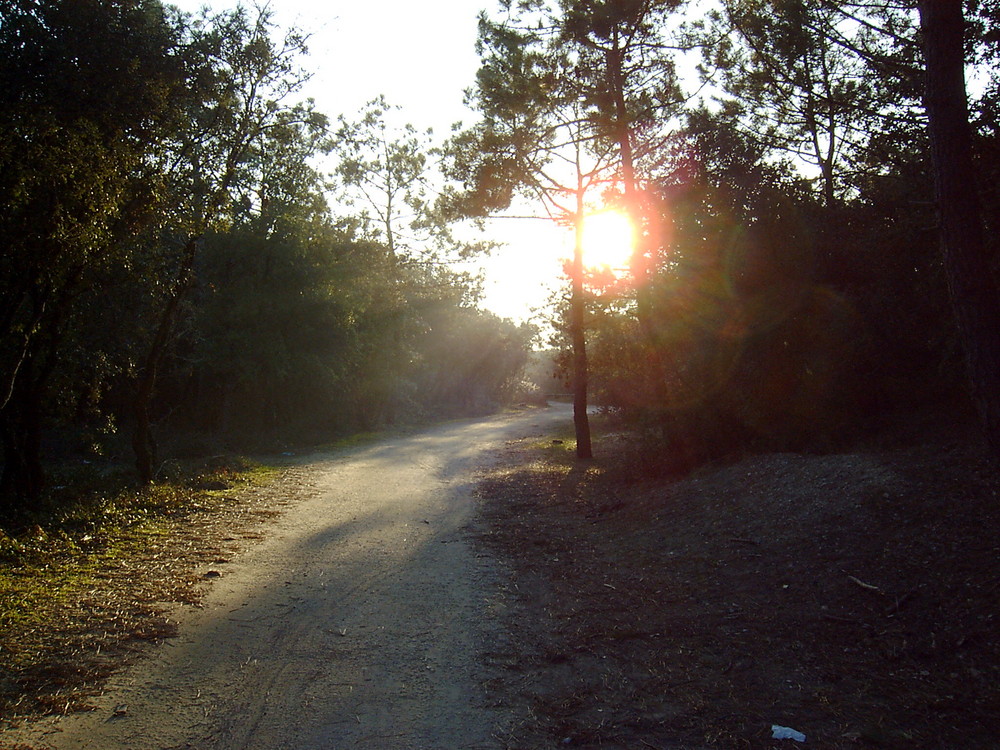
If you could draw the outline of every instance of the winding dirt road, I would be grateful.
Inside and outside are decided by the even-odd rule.
[[[147,750],[173,748],[298,750],[359,748],[466,749],[498,747],[493,734],[505,717],[485,704],[481,693],[480,653],[497,634],[496,615],[503,578],[493,560],[471,546],[468,532],[476,471],[489,462],[490,451],[507,440],[545,432],[554,424],[570,418],[568,407],[557,407],[474,422],[459,422],[342,453],[314,457],[296,469],[302,487],[262,541],[223,566],[201,609],[183,608],[179,636],[160,646],[145,660],[114,678],[92,712],[44,720],[18,732],[18,740],[40,747]]]

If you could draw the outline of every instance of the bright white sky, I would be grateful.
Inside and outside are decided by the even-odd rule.
[[[390,105],[402,107],[402,118],[419,129],[432,128],[439,139],[448,136],[452,123],[472,120],[475,115],[463,106],[464,90],[473,85],[479,61],[474,48],[480,9],[493,11],[496,0],[354,0],[350,2],[322,0],[270,0],[276,23],[283,27],[294,26],[310,33],[310,56],[301,62],[313,75],[303,94],[315,99],[318,109],[332,118],[342,114],[350,118],[368,102],[383,93]],[[508,243],[483,262],[486,275],[484,306],[502,316],[522,320],[531,318],[533,308],[545,306],[551,286],[560,284],[561,256],[566,255],[570,234],[540,221],[492,220],[487,227],[491,238]],[[167,0],[181,9],[194,12],[206,4],[203,0]],[[219,10],[235,7],[237,0],[210,0],[207,4]]]

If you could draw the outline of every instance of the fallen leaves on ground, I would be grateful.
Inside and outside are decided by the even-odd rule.
[[[512,581],[495,608],[503,613],[506,635],[486,656],[491,701],[512,708],[515,717],[500,737],[507,747],[668,748],[764,748],[797,746],[793,740],[772,740],[772,724],[804,732],[810,746],[828,748],[994,748],[1000,735],[1000,584],[997,562],[1000,557],[1000,483],[988,456],[972,438],[830,455],[771,454],[704,468],[683,479],[647,479],[637,474],[633,439],[621,434],[602,439],[594,462],[577,463],[529,440],[507,445],[500,464],[482,479],[479,537],[508,568]]]

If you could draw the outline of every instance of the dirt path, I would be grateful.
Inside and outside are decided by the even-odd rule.
[[[142,662],[113,679],[93,712],[47,719],[7,735],[3,740],[59,749],[268,748],[495,748],[494,727],[505,718],[485,705],[480,687],[480,654],[499,626],[491,609],[502,582],[494,562],[471,548],[466,527],[471,517],[474,471],[502,441],[536,433],[570,417],[565,407],[482,421],[456,423],[338,455],[316,457],[298,469],[303,489],[269,531],[266,539],[223,566],[201,609],[179,609],[180,633]]]

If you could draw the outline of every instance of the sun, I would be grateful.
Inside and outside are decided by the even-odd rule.
[[[585,215],[583,227],[583,257],[584,265],[591,268],[608,267],[612,269],[623,269],[629,266],[635,243],[635,233],[632,222],[625,212],[615,209],[606,209]]]

